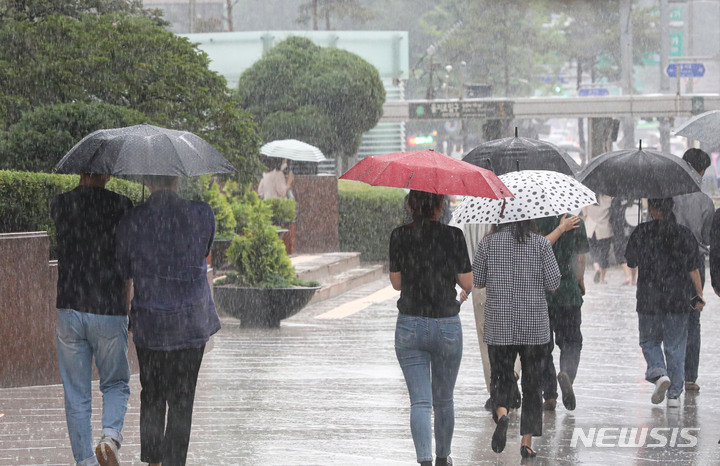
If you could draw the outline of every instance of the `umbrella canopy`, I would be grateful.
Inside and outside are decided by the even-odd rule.
[[[194,176],[217,173],[231,173],[237,171],[215,148],[202,138],[190,132],[167,129],[146,124],[133,126],[95,131],[78,142],[59,162],[53,170],[58,173],[73,174],[145,175]]]
[[[276,140],[262,146],[260,150],[262,155],[269,157],[282,158],[295,161],[314,162],[321,162],[326,160],[322,152],[316,147],[301,141],[293,139],[286,139],[284,140]]]
[[[547,170],[559,172],[572,176],[580,170],[580,166],[562,149],[551,143],[530,138],[517,137],[517,128],[515,137],[494,140],[483,143],[473,149],[462,160],[474,165],[491,170],[499,175],[518,170]]]
[[[628,149],[609,152],[595,158],[577,175],[577,179],[597,193],[615,197],[619,196],[630,199],[649,198],[664,198],[700,191],[701,178],[697,172],[681,158],[674,155],[652,150],[643,150],[641,144],[640,149]]]
[[[531,170],[523,170],[504,174],[499,177],[503,182],[514,194],[514,198],[501,200],[470,198],[465,198],[456,208],[453,214],[453,219],[456,224],[497,224],[508,223],[568,213],[597,202],[593,192],[577,180],[567,175],[553,171]]]
[[[692,140],[696,140],[713,147],[720,146],[720,110],[713,110],[698,115],[692,118],[675,130],[675,135],[680,135]]]
[[[366,157],[341,176],[341,179],[362,181],[371,185],[405,188],[441,194],[486,197],[497,199],[513,196],[507,188],[494,173],[432,150],[411,152],[402,152]]]

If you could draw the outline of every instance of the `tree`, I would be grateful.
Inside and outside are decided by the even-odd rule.
[[[299,24],[306,24],[312,19],[313,30],[318,30],[318,18],[322,16],[325,20],[325,26],[326,30],[331,30],[331,24],[330,18],[334,16],[339,19],[349,17],[358,22],[364,22],[373,18],[373,13],[362,5],[358,0],[311,0],[300,5],[298,9],[300,16],[297,21]]]
[[[341,156],[346,167],[347,157],[355,155],[360,144],[362,133],[374,127],[382,115],[382,108],[385,98],[385,91],[377,69],[357,55],[340,49],[319,47],[306,38],[291,37],[271,49],[259,60],[242,74],[239,81],[239,94],[246,109],[254,114],[263,129],[269,131],[262,134],[264,140],[281,137],[276,130],[291,119],[288,115],[277,115],[270,118],[271,122],[266,125],[264,121],[277,112],[293,113],[297,130],[289,132],[301,140],[312,139],[319,146],[326,149],[326,156]],[[299,134],[299,129],[310,127],[317,121],[321,122],[317,130],[305,135]],[[328,134],[323,128],[327,121],[332,129],[332,134]],[[318,111],[326,116],[328,120],[315,118]]]
[[[0,19],[0,113],[0,131],[7,130],[21,119],[24,114],[42,106],[73,102],[86,103],[101,103],[131,109],[144,114],[147,122],[170,128],[191,131],[205,138],[219,149],[238,169],[237,181],[250,182],[260,170],[258,129],[249,114],[242,109],[236,94],[228,89],[224,78],[208,68],[209,58],[186,39],[170,33],[149,18],[122,13],[102,14],[79,13],[77,17],[51,14],[30,19],[18,12],[13,16],[4,15]],[[0,161],[17,160],[27,154],[0,152]],[[10,144],[2,147],[9,151]]]

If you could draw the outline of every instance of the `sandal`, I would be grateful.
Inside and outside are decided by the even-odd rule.
[[[491,446],[492,450],[497,453],[501,453],[504,449],[506,444],[506,438],[509,421],[508,415],[504,415],[498,419],[496,427],[492,437]]]
[[[520,450],[522,458],[529,458],[536,457],[537,453],[530,446],[524,445],[523,445]]]

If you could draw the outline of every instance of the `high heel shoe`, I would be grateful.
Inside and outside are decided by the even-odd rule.
[[[531,458],[536,456],[537,454],[530,446],[524,445],[523,445],[520,450],[522,458]]]

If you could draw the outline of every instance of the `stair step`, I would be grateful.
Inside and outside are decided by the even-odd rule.
[[[291,261],[295,267],[296,273],[296,277],[304,281],[318,281],[322,283],[326,282],[345,271],[360,266],[360,252],[342,252],[340,253],[326,253],[315,256],[310,255],[291,257]]]
[[[370,265],[360,266],[329,276],[324,280],[319,280],[323,287],[317,291],[310,302],[311,304],[340,295],[352,289],[382,278],[383,274],[383,267],[380,263],[376,265]]]

